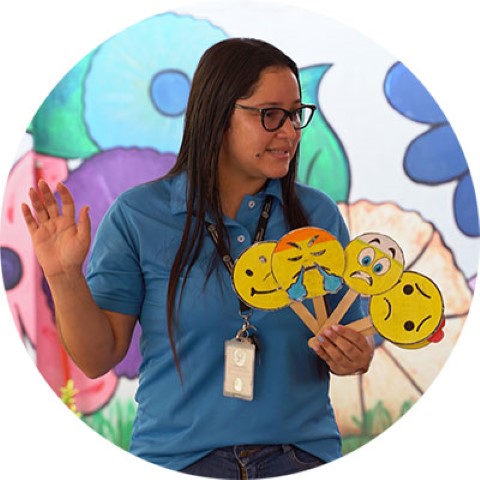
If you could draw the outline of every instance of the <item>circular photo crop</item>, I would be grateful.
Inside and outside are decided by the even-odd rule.
[[[390,319],[394,297],[401,319],[393,342],[376,323],[362,324],[363,331],[373,339],[374,351],[368,373],[340,376],[323,371],[329,378],[328,395],[340,441],[340,454],[346,455],[374,439],[401,418],[422,397],[442,369],[460,335],[471,306],[477,274],[480,229],[476,197],[469,167],[465,155],[448,118],[421,80],[404,63],[360,33],[317,13],[288,5],[250,2],[247,10],[241,2],[225,8],[199,2],[144,19],[106,40],[74,65],[54,87],[27,123],[18,156],[12,160],[4,193],[0,235],[2,277],[11,314],[19,335],[45,381],[73,414],[118,447],[128,451],[137,426],[163,405],[150,409],[151,400],[136,396],[144,372],[156,362],[175,362],[170,350],[164,300],[147,298],[147,302],[158,302],[158,330],[142,327],[142,314],[134,325],[129,348],[122,360],[102,375],[91,378],[73,360],[60,341],[51,289],[37,260],[22,212],[22,203],[30,204],[29,189],[44,180],[56,200],[64,199],[59,182],[68,188],[77,207],[76,222],[84,205],[89,207],[92,245],[106,215],[121,194],[166,176],[176,163],[182,141],[185,117],[194,73],[204,51],[221,41],[237,37],[261,39],[276,46],[297,62],[302,103],[315,106],[314,116],[302,133],[297,155],[297,182],[326,194],[342,215],[351,238],[367,239],[355,250],[349,265],[356,282],[355,301],[369,317],[373,293],[365,287],[375,273],[380,278],[397,260],[389,247],[379,248],[378,238],[389,237],[401,250],[401,269],[388,289],[398,286],[394,294],[375,292],[374,309],[382,326]],[[179,430],[170,435],[183,435],[203,412],[195,402],[195,366],[188,362],[188,350],[197,348],[179,325],[178,334],[180,361],[185,357],[184,387],[192,394],[181,407],[169,404],[167,390],[156,401],[166,403]],[[158,446],[158,462],[149,450],[143,458],[173,470],[181,470],[214,449],[230,445],[213,445],[205,432],[205,442],[196,437],[185,440],[185,451],[171,452],[168,446]],[[281,316],[293,300],[308,308],[320,332],[322,314],[328,322],[328,292],[322,291],[321,306],[314,298],[287,296],[290,277],[277,286],[274,275],[268,278],[268,290],[286,301],[270,312],[261,304],[261,315]],[[255,384],[254,400],[224,399],[215,381],[223,375],[223,349],[211,384],[198,384],[198,389],[211,388],[212,403],[229,401],[233,411],[255,417],[256,402],[261,402],[262,387]],[[284,437],[282,427],[259,440],[258,434],[240,443],[299,443],[312,456],[322,450],[315,438],[308,440]],[[270,360],[269,330],[277,325],[258,322],[261,359],[254,381],[259,382],[275,365]],[[294,347],[285,340],[289,354],[314,355],[307,342],[316,332],[296,318]],[[434,328],[423,336],[419,330],[428,320],[428,309],[416,312],[430,295],[415,278],[434,284],[438,296]],[[175,256],[177,244],[164,240],[159,230],[157,241],[169,259],[157,258],[159,280]],[[322,252],[304,268],[312,282],[320,270]],[[230,340],[242,325],[239,315],[225,327],[225,340]],[[164,358],[147,357],[151,341],[162,341]],[[196,334],[209,356],[209,331],[200,323]],[[415,315],[411,316],[402,296],[414,292],[422,302],[412,301]],[[287,250],[284,264],[296,272],[299,285],[304,272],[287,263],[296,258]],[[238,298],[230,282],[223,292],[238,309]],[[302,392],[305,372],[298,369],[297,390]],[[92,248],[90,244],[82,270],[86,274]],[[416,340],[415,347],[401,344],[409,335]],[[325,462],[340,457],[327,448]],[[413,279],[402,291],[401,274]],[[208,288],[204,299],[199,291],[198,309],[208,300]],[[256,255],[261,268],[272,260]],[[187,403],[196,413],[183,416]],[[205,228],[204,243],[214,249]],[[385,258],[382,263],[374,260],[379,251]],[[216,267],[225,274],[221,260]],[[253,275],[249,263],[244,270]],[[182,396],[177,392],[171,402]]]

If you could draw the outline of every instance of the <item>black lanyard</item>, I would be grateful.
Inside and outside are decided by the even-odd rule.
[[[223,242],[219,237],[217,229],[215,225],[207,222],[206,225],[208,231],[224,264],[231,276],[233,276],[234,262],[229,252]],[[267,226],[270,215],[273,199],[269,194],[265,199],[259,219],[254,237],[254,243],[264,240]],[[241,316],[251,309],[239,298]]]

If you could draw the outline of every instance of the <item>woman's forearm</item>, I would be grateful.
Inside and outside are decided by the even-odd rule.
[[[115,336],[107,314],[97,306],[92,296],[82,271],[60,275],[47,279],[55,306],[56,323],[60,338],[65,348],[73,360],[88,377],[97,377],[105,373],[112,368],[120,359],[121,354],[116,344]]]

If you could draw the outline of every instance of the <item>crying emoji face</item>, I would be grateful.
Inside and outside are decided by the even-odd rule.
[[[347,246],[345,250],[346,263],[343,276],[344,280],[351,289],[363,295],[378,295],[392,288],[399,280],[403,272],[404,266],[404,260],[403,253],[397,243],[392,239],[386,235],[375,233],[367,233],[352,240]]]
[[[341,276],[345,263],[343,247],[337,239],[327,231],[316,227],[303,227],[289,232],[279,240],[272,257],[272,270],[277,281],[293,301],[301,301],[307,298],[311,298],[337,292],[341,288],[342,282]]]
[[[271,260],[273,251],[276,246],[276,242],[272,241],[264,241],[256,243],[243,252],[238,258],[235,263],[233,274],[233,282],[234,288],[238,296],[248,305],[254,308],[269,310],[274,310],[282,308],[292,303],[286,292],[282,290],[273,276],[271,266]]]

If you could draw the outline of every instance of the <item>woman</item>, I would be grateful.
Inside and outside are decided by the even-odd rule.
[[[76,224],[74,202],[65,185],[58,184],[63,213],[44,181],[39,183],[39,191],[29,190],[36,220],[26,204],[22,209],[39,260],[53,295],[59,332],[69,355],[90,378],[100,376],[115,366],[126,354],[137,319],[142,325],[141,351],[143,358],[136,398],[138,405],[130,452],[153,463],[188,473],[217,478],[262,478],[287,474],[318,466],[341,456],[341,441],[328,396],[329,371],[342,376],[367,371],[373,348],[363,336],[343,325],[327,330],[312,351],[307,345],[310,332],[290,309],[249,312],[248,324],[231,285],[230,273],[218,253],[228,252],[233,260],[253,242],[259,220],[269,207],[263,239],[277,240],[291,229],[309,225],[329,230],[345,247],[349,234],[335,204],[322,193],[295,183],[298,147],[302,128],[307,125],[315,107],[303,106],[296,63],[272,45],[253,39],[230,39],[212,46],[203,56],[194,75],[185,120],[184,136],[176,164],[167,177],[132,189],[121,195],[108,211],[96,236],[86,280],[81,271],[90,245],[88,207],[82,208]],[[254,335],[257,355],[254,372],[250,372],[254,387],[252,402],[224,392],[224,345],[243,328]],[[363,316],[357,303],[344,318],[345,324]],[[334,308],[344,292],[328,296],[329,308]]]

